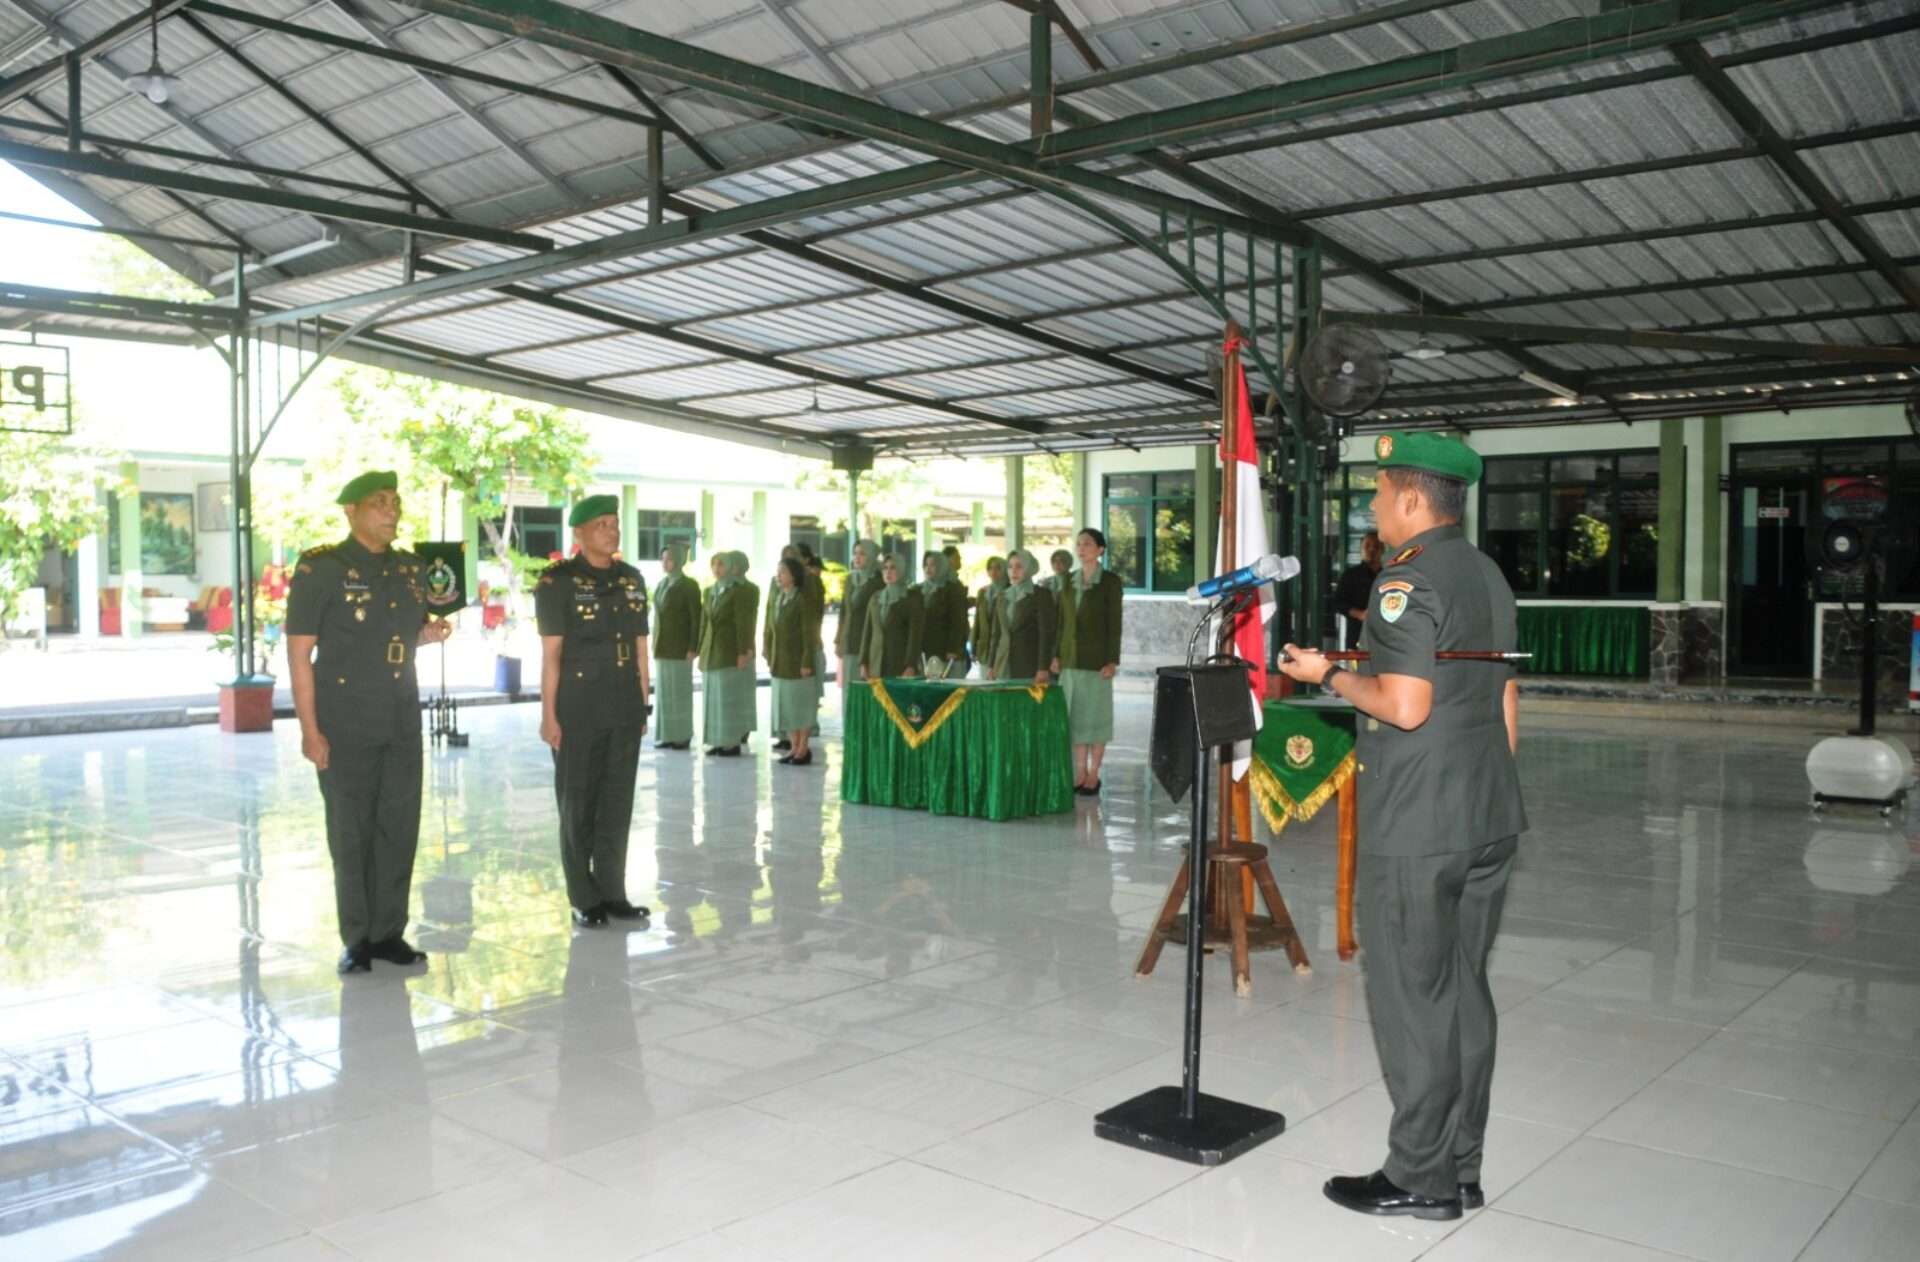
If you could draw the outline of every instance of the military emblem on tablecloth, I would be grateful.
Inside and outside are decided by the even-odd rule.
[[[1392,435],[1384,434],[1379,436],[1376,443],[1376,459],[1385,460],[1391,456],[1394,448]]]
[[[916,727],[924,723],[925,715],[921,708],[916,704],[909,704],[905,712],[908,721]]]
[[[1288,738],[1285,747],[1285,755],[1288,765],[1295,770],[1303,770],[1313,762],[1315,750],[1314,743],[1311,738],[1303,734],[1296,734]]]

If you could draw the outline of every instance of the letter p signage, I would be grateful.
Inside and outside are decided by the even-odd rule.
[[[14,396],[14,401],[23,403],[35,411],[43,410],[45,406],[45,376],[42,367],[31,365],[22,365],[12,368],[8,374],[10,388],[9,392]]]
[[[70,359],[67,347],[34,341],[16,342],[0,338],[0,430],[62,435],[71,432]]]

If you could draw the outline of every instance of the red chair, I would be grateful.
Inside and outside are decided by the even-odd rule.
[[[211,633],[229,632],[232,628],[234,619],[233,610],[233,590],[229,587],[221,587],[206,611],[206,630]]]
[[[117,636],[122,634],[121,593],[119,588],[103,588],[100,594],[100,633],[105,636]]]

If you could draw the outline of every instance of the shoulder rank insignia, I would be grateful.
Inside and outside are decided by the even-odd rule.
[[[1402,550],[1391,559],[1388,565],[1397,565],[1410,561],[1420,555],[1423,550],[1423,545],[1412,545]]]
[[[537,581],[539,585],[543,586],[550,585],[554,579],[550,572],[541,575]]]

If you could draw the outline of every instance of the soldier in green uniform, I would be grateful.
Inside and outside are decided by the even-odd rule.
[[[1496,1014],[1485,972],[1520,834],[1528,828],[1516,772],[1518,692],[1512,667],[1504,663],[1435,659],[1438,651],[1515,651],[1518,630],[1514,596],[1497,565],[1466,539],[1459,525],[1468,486],[1480,477],[1481,459],[1463,443],[1437,434],[1393,434],[1377,438],[1378,483],[1373,505],[1381,538],[1393,553],[1373,584],[1361,643],[1371,656],[1360,673],[1332,664],[1317,651],[1286,646],[1285,674],[1303,682],[1323,684],[1359,710],[1359,903],[1371,1021],[1394,1111],[1385,1166],[1371,1175],[1333,1178],[1324,1188],[1329,1199],[1358,1212],[1450,1220],[1485,1203],[1480,1181],[1496,1036]]]
[[[693,736],[692,667],[698,656],[703,617],[702,594],[698,584],[684,573],[685,545],[669,544],[661,552],[663,577],[654,590],[652,615],[656,700],[655,724],[656,750],[689,750]]]
[[[924,612],[922,647],[925,674],[930,680],[965,674],[965,651],[968,632],[967,597],[964,587],[954,576],[952,563],[943,551],[929,551],[923,558],[924,581],[918,585]]]
[[[401,508],[394,472],[369,472],[351,480],[339,495],[350,533],[342,542],[308,551],[299,559],[289,595],[286,622],[288,660],[304,755],[317,768],[333,867],[338,924],[344,947],[338,967],[342,974],[370,971],[373,958],[409,966],[426,958],[404,940],[422,801],[421,711],[415,664],[418,645],[446,640],[452,624],[425,616],[424,564],[411,553],[393,549]]]
[[[835,639],[835,650],[840,659],[839,676],[842,691],[862,677],[861,668],[867,609],[874,594],[885,585],[881,573],[879,544],[869,539],[860,539],[853,547]]]
[[[697,661],[703,673],[703,739],[709,755],[738,756],[756,721],[755,680],[751,669],[758,590],[744,580],[748,559],[738,551],[714,553],[711,564],[715,581],[708,591]]]
[[[575,925],[601,927],[612,917],[637,921],[649,913],[626,898],[625,870],[639,756],[648,713],[648,595],[639,570],[614,558],[620,541],[618,498],[599,494],[579,501],[568,518],[579,553],[545,571],[536,585],[536,615],[543,648],[541,737],[552,749],[560,827],[561,860]]]
[[[985,564],[989,582],[979,589],[974,599],[970,651],[973,658],[981,664],[983,678],[992,678],[991,669],[996,656],[994,639],[999,629],[1000,620],[996,611],[996,603],[1008,586],[1004,559],[997,556],[989,556]]]

